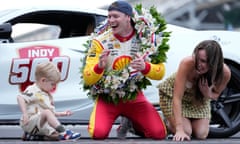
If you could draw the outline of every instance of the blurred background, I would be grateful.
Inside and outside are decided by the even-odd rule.
[[[156,7],[159,12],[165,17],[167,23],[176,25],[181,26],[187,28],[198,30],[223,30],[240,31],[240,0],[126,0],[133,6],[140,3],[146,8],[148,8],[152,6]],[[22,9],[26,7],[49,6],[53,6],[57,7],[60,6],[81,7],[85,7],[107,9],[110,4],[116,0],[103,0],[99,1],[95,0],[88,0],[83,2],[82,0],[43,0],[39,1],[27,0],[7,0],[9,1],[4,1],[1,4],[0,10],[4,9],[15,8]],[[21,26],[21,28],[14,28],[18,26],[13,26],[14,31],[13,36],[18,41],[29,41],[29,34],[25,34],[29,31],[34,31],[31,29],[36,29],[37,33],[42,37],[49,27],[41,26],[28,26]],[[60,31],[55,28],[51,28],[53,32],[52,32],[51,36],[55,36],[58,31]]]
[[[154,5],[162,14],[165,18],[168,23],[177,25],[198,30],[233,30],[240,31],[240,0],[128,0],[131,4],[142,3],[146,7],[150,7]]]

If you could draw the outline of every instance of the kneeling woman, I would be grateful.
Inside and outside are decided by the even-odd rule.
[[[193,136],[198,139],[206,139],[209,131],[209,125],[211,116],[210,103],[211,99],[217,99],[226,86],[230,79],[231,75],[230,69],[228,67],[224,62],[222,51],[220,45],[216,41],[210,40],[206,40],[199,43],[193,51],[193,55],[183,58],[180,63],[177,72],[173,74],[162,83],[159,85],[160,105],[162,111],[167,121],[167,125],[169,130],[174,134],[173,140],[177,141],[190,140],[191,136]]]

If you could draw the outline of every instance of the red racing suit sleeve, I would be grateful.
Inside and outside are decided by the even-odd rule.
[[[104,69],[100,69],[98,66],[99,60],[99,56],[102,52],[103,51],[103,47],[99,41],[95,39],[91,41],[93,42],[92,43],[87,55],[86,62],[83,72],[83,76],[84,84],[89,86],[94,84],[98,81],[100,80],[103,75]]]

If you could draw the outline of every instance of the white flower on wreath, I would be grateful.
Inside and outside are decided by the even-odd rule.
[[[154,53],[159,45],[161,45],[162,39],[160,34],[156,35],[155,33],[157,30],[159,26],[159,24],[157,25],[155,25],[156,21],[152,16],[149,11],[149,10],[142,8],[142,13],[140,16],[134,9],[134,17],[132,18],[135,23],[135,29],[137,30],[137,34],[138,34],[141,41],[142,45],[147,45],[149,48],[146,50],[141,50],[144,52],[148,51],[150,55],[151,54]]]

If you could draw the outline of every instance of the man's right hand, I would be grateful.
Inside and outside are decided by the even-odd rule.
[[[99,61],[98,66],[100,69],[104,69],[106,67],[107,63],[107,59],[109,54],[110,54],[110,50],[103,50],[102,54],[99,56]]]

